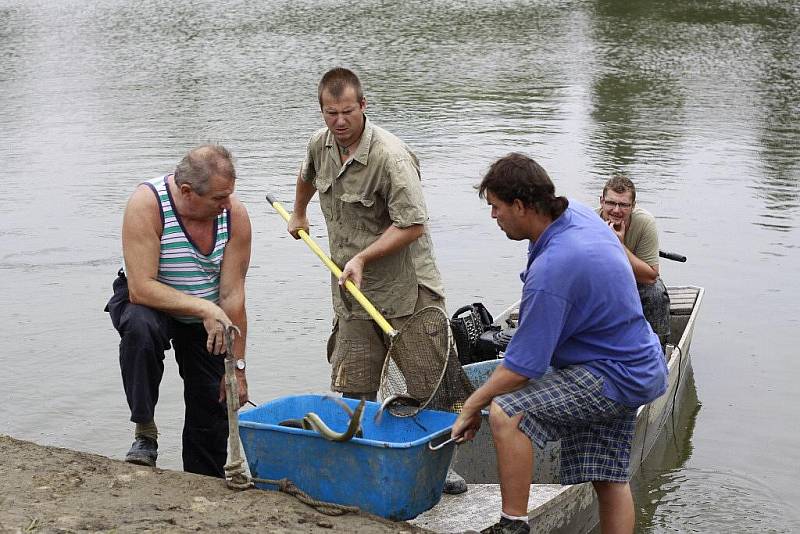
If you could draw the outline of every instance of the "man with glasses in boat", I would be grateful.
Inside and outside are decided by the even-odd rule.
[[[129,199],[123,219],[122,242],[125,266],[113,284],[114,293],[106,309],[120,335],[119,356],[124,388],[135,427],[135,440],[125,459],[128,463],[156,466],[158,433],[154,415],[164,368],[164,352],[172,344],[184,386],[185,417],[182,440],[183,467],[185,471],[223,478],[227,451],[228,427],[224,383],[225,329],[233,323],[242,331],[233,341],[240,406],[249,400],[244,361],[247,324],[245,305],[245,277],[248,270],[251,248],[251,227],[246,208],[234,195],[236,176],[230,152],[222,146],[204,145],[188,152],[173,173],[140,184]]]
[[[630,486],[630,451],[635,429],[637,408],[664,394],[667,384],[667,369],[657,338],[643,316],[630,264],[618,239],[589,207],[556,195],[555,188],[546,171],[533,160],[521,154],[510,154],[492,165],[479,186],[479,193],[491,207],[491,215],[509,239],[531,241],[519,310],[519,324],[501,362],[489,379],[469,397],[451,432],[458,441],[471,440],[481,424],[481,410],[488,406],[491,429],[496,448],[502,499],[501,521],[483,531],[487,533],[520,534],[528,533],[528,500],[533,470],[533,440],[541,448],[549,441],[561,440],[560,481],[563,485],[591,481],[598,496],[602,532],[631,534],[634,526],[634,509]]]
[[[340,279],[332,284],[334,319],[327,349],[331,369],[331,389],[348,397],[375,400],[386,354],[391,342],[362,307],[343,287],[348,278],[362,290],[380,312],[398,329],[417,311],[430,305],[445,309],[444,292],[427,225],[428,216],[422,189],[418,159],[403,141],[370,121],[365,114],[367,104],[359,78],[347,68],[333,68],[324,74],[318,86],[318,99],[325,126],[311,136],[297,181],[293,211],[288,226],[289,233],[298,240],[300,229],[308,231],[307,205],[317,192],[328,231],[330,251],[333,262],[343,267]],[[464,480],[450,469],[445,487],[446,493],[462,493],[468,489]]]
[[[666,287],[659,275],[659,240],[655,219],[650,213],[636,205],[636,191],[633,182],[625,176],[618,175],[609,179],[604,186],[600,199],[600,205],[597,212],[613,231],[622,244],[632,267],[645,317],[659,338],[664,350],[670,333],[670,300]]]

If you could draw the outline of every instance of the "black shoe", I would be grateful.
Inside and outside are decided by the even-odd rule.
[[[142,436],[137,436],[125,458],[126,462],[139,465],[154,467],[156,466],[157,452],[158,445],[156,440]]]
[[[448,468],[447,474],[443,490],[444,493],[449,494],[460,494],[466,492],[468,488],[467,484],[463,478],[451,468]]]
[[[530,531],[530,526],[526,521],[518,520],[512,520],[502,517],[499,522],[481,531],[481,534],[528,534]]]

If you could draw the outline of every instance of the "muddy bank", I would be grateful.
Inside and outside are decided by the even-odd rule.
[[[404,523],[396,523],[366,514],[351,514],[335,517],[324,515],[283,493],[257,490],[239,492],[228,489],[222,480],[181,472],[141,467],[100,456],[53,447],[46,447],[0,435],[0,533],[35,532],[39,533],[60,532],[243,532],[298,533],[303,532],[422,533],[426,531]]]

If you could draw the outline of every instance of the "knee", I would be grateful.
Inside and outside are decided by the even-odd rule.
[[[142,305],[130,304],[126,309],[123,318],[123,327],[121,331],[122,336],[130,339],[141,340],[150,340],[159,339],[163,324],[163,319],[160,313],[153,309]]]
[[[592,483],[600,501],[603,502],[615,502],[621,499],[626,500],[631,496],[629,483],[625,482],[597,481],[593,481]]]
[[[506,434],[509,432],[518,431],[519,420],[521,419],[521,414],[510,417],[505,412],[499,405],[494,402],[491,402],[489,410],[489,422],[493,435],[499,435]]]

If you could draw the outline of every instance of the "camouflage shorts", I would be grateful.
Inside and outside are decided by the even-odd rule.
[[[347,394],[372,393],[377,391],[386,354],[390,345],[390,340],[373,320],[351,319],[335,316],[327,347],[328,360],[331,364],[331,390]],[[414,312],[428,306],[436,306],[446,311],[444,298],[423,286],[418,286],[418,296]],[[389,321],[394,328],[399,330],[412,315],[394,318]]]
[[[661,279],[658,277],[654,284],[647,284],[637,283],[637,287],[641,301],[645,318],[651,326],[653,330],[658,336],[663,348],[668,340],[670,333],[670,300],[666,287]]]

